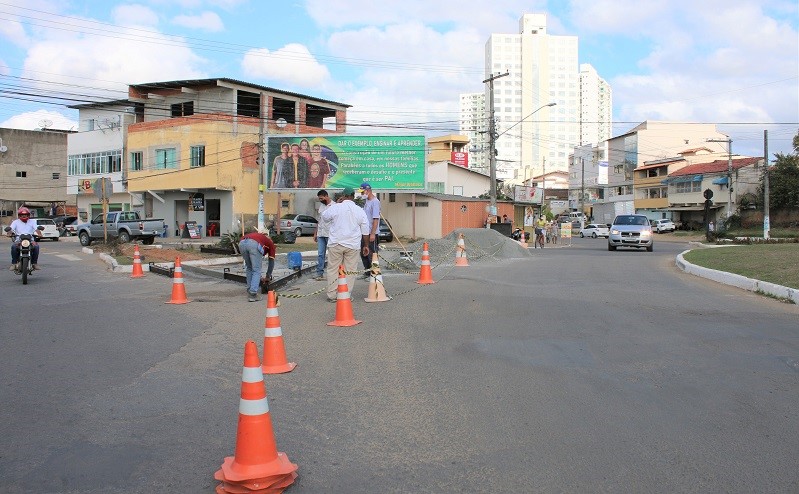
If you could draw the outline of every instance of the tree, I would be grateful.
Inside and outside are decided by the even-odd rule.
[[[793,139],[794,154],[788,154],[776,153],[774,165],[769,167],[770,199],[770,207],[777,210],[799,208],[799,131]],[[763,192],[763,184],[761,183],[759,194],[762,198]]]

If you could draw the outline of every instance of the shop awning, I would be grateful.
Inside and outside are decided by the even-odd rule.
[[[726,185],[728,182],[728,177],[726,176],[722,176],[724,177],[717,178],[712,181],[712,184],[717,185]]]

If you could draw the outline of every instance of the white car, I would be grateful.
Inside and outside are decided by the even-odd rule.
[[[44,230],[41,233],[42,239],[49,239],[54,241],[58,241],[60,236],[58,229],[53,219],[47,218],[34,218],[35,224],[37,226],[43,226]]]
[[[592,238],[603,237],[607,238],[609,235],[609,229],[607,224],[600,224],[592,223],[587,225],[582,229],[581,229],[579,234],[581,238],[588,236]]]
[[[672,220],[668,219],[658,219],[656,220],[652,220],[651,223],[652,229],[657,233],[667,232],[671,232],[675,231],[676,227]]]

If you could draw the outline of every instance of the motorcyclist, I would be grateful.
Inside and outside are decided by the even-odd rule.
[[[16,238],[20,235],[25,234],[29,234],[37,238],[41,238],[41,233],[37,228],[34,222],[29,222],[30,214],[29,208],[21,207],[17,211],[18,219],[14,220],[10,225],[11,230],[6,234],[13,239],[11,250],[12,262],[10,270],[15,271],[19,261],[20,253]],[[38,269],[39,244],[32,241],[31,257],[32,269],[34,270]]]

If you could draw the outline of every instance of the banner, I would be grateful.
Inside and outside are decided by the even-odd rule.
[[[362,182],[369,182],[374,190],[424,191],[426,184],[426,142],[424,136],[366,136],[318,135],[292,136],[268,136],[266,144],[267,162],[266,181],[269,189],[311,189],[352,187],[357,190]]]
[[[543,189],[536,187],[529,187],[516,185],[514,188],[514,201],[518,203],[532,203],[541,204],[543,196]]]
[[[456,165],[468,168],[468,154],[465,152],[461,152],[451,151],[451,162]]]

